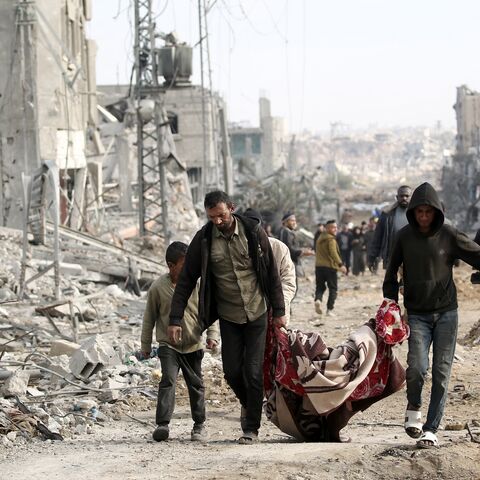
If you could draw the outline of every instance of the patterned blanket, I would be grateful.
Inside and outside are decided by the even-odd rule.
[[[401,389],[405,382],[405,370],[393,354],[392,346],[408,338],[408,326],[403,323],[398,305],[386,299],[377,313],[376,317],[351,334],[345,342],[335,348],[329,348],[318,333],[304,333],[298,330],[286,330],[275,327],[269,320],[264,366],[265,410],[267,417],[284,432],[301,441],[340,441],[340,431],[357,411],[364,410],[377,401]]]

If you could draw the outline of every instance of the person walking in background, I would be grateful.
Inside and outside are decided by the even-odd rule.
[[[338,228],[335,220],[330,220],[326,223],[325,232],[320,235],[317,241],[316,252],[316,267],[315,272],[316,276],[315,309],[318,314],[322,314],[322,305],[323,295],[328,287],[327,311],[325,315],[332,316],[338,288],[337,272],[340,271],[346,275],[346,267],[343,265],[336,237]]]
[[[437,432],[442,418],[447,397],[450,374],[455,350],[458,320],[456,287],[453,278],[452,271],[455,259],[461,259],[475,268],[480,268],[480,247],[464,234],[453,227],[444,223],[444,213],[436,191],[429,183],[422,183],[413,193],[407,212],[408,224],[399,231],[392,250],[383,285],[384,297],[398,302],[399,285],[398,274],[399,268],[403,263],[404,303],[410,327],[407,362],[408,366],[406,375],[407,387],[407,405],[405,417],[405,431],[411,437],[418,439],[417,443],[418,447],[426,448],[438,446]],[[429,363],[429,353],[431,345],[433,349],[432,376],[432,388],[426,421],[422,422],[421,408],[422,404],[422,392]]]
[[[297,276],[304,276],[303,267],[301,261],[301,256],[308,256],[316,254],[311,248],[301,248],[296,237],[296,233],[297,223],[295,215],[288,211],[282,218],[282,226],[279,230],[278,235],[278,239],[284,243],[289,249],[292,260],[295,266]]]
[[[367,260],[367,265],[371,273],[376,274],[378,269],[378,261],[376,257],[373,261],[368,257],[368,253],[371,249],[371,244],[372,244],[375,233],[377,218],[372,216],[369,220],[366,231],[364,234],[365,245]],[[372,263],[368,262],[372,261]]]
[[[277,239],[269,236],[269,240],[279,273],[284,297],[285,309],[286,326],[288,326],[290,319],[290,306],[292,301],[296,294],[296,277],[295,266],[290,256],[290,252],[288,248],[284,243]],[[245,217],[256,219],[266,232],[263,222],[262,215],[257,211],[248,207],[244,214]]]
[[[346,269],[346,276],[349,273],[351,264],[352,244],[351,245],[352,238],[352,234],[349,229],[347,224],[343,224],[341,231],[337,235],[337,241],[339,246],[341,258],[344,265]]]
[[[198,322],[198,288],[194,289],[188,300],[181,322],[183,334],[181,342],[172,343],[168,336],[169,317],[173,292],[183,265],[188,246],[181,242],[174,242],[167,247],[165,258],[169,271],[153,283],[148,292],[141,334],[141,350],[144,358],[148,358],[151,351],[153,329],[158,343],[158,354],[161,364],[162,376],[159,386],[156,413],[156,421],[157,427],[153,433],[154,440],[159,441],[167,440],[169,436],[169,424],[173,414],[175,405],[175,391],[179,370],[181,370],[185,380],[190,400],[191,413],[194,424],[191,433],[191,441],[198,441],[206,440],[204,386],[201,370],[201,364],[203,357],[202,331]],[[214,349],[218,343],[218,324],[214,323],[207,331],[207,349]]]
[[[274,323],[278,326],[284,326],[286,321],[283,292],[279,273],[267,235],[256,220],[235,214],[235,206],[227,194],[221,191],[215,191],[205,194],[204,205],[208,221],[196,234],[189,246],[183,267],[173,295],[169,331],[172,342],[177,343],[182,336],[181,321],[190,296],[200,277],[199,308],[198,320],[204,329],[219,317],[222,346],[222,359],[225,378],[242,406],[240,419],[243,433],[239,440],[239,444],[251,444],[257,440],[261,420],[263,396],[263,362],[267,325],[267,310],[271,309]]]
[[[375,230],[375,234],[368,253],[368,264],[371,265],[380,257],[383,262],[383,268],[386,270],[392,246],[396,233],[408,223],[406,214],[411,194],[411,187],[404,185],[398,188],[395,203],[385,208],[381,214]]]
[[[365,239],[361,227],[357,226],[353,228],[352,235],[352,241],[351,239],[353,261],[352,266],[352,271],[353,275],[357,276],[361,274],[363,275],[365,271],[366,265],[366,252]]]

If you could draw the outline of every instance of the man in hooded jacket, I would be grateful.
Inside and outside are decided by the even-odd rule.
[[[413,192],[407,212],[408,224],[398,232],[387,268],[383,285],[384,297],[398,301],[399,284],[397,276],[399,268],[403,263],[404,303],[411,331],[410,335],[407,362],[407,408],[405,420],[405,433],[414,438],[418,438],[417,445],[423,448],[438,446],[436,434],[442,418],[448,390],[448,384],[456,343],[458,318],[456,289],[453,279],[452,268],[456,259],[461,259],[475,268],[480,268],[480,247],[464,234],[450,225],[445,224],[442,206],[435,189],[428,183],[423,183]],[[431,398],[425,423],[421,421],[422,390],[428,366],[430,344],[433,350]]]

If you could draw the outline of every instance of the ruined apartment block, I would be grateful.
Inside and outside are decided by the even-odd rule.
[[[229,132],[232,155],[237,180],[240,179],[243,175],[260,178],[266,177],[275,171],[286,166],[287,156],[285,125],[284,119],[280,117],[273,117],[271,114],[271,104],[269,99],[262,95],[259,100],[259,127],[249,127],[238,125],[231,125]]]
[[[91,17],[91,0],[31,0],[0,2],[0,42],[3,47],[0,52],[0,152],[1,184],[0,209],[3,225],[21,228],[23,219],[22,184],[22,174],[30,174],[45,161],[53,161],[60,170],[60,179],[63,193],[61,197],[61,219],[75,228],[79,226],[87,172],[86,138],[88,129],[94,126],[96,119],[95,73],[95,43],[85,37],[85,24]]]
[[[456,150],[451,160],[451,164],[444,168],[442,184],[446,200],[453,214],[457,217],[459,226],[466,230],[477,226],[479,218],[480,182],[480,93],[472,90],[463,85],[457,88],[457,98],[454,106],[457,124]]]

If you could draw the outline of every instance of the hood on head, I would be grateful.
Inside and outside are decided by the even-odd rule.
[[[414,209],[418,206],[424,205],[428,205],[432,207],[436,210],[434,220],[432,224],[432,233],[436,232],[443,224],[445,219],[441,202],[436,191],[430,183],[426,182],[419,186],[413,191],[406,214],[409,224],[416,229],[418,229],[418,224],[415,219]]]

